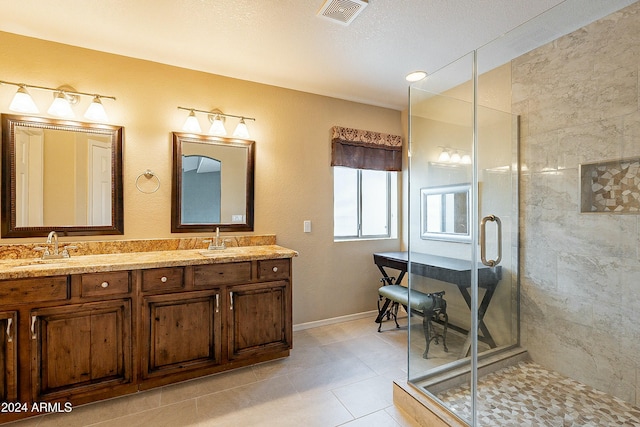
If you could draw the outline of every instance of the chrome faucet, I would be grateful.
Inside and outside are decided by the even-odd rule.
[[[210,243],[207,250],[221,250],[226,249],[225,241],[224,240],[220,238],[219,229],[219,227],[216,227],[216,231],[215,240],[207,240],[203,242]]]
[[[54,245],[54,250],[52,255],[59,255],[59,247],[58,236],[56,232],[57,231],[51,231],[48,236],[46,242],[47,244],[51,244],[53,239]]]
[[[42,256],[41,259],[51,259],[70,258],[69,249],[77,249],[77,246],[71,245],[64,246],[63,250],[60,254],[59,249],[58,235],[57,235],[56,231],[51,231],[48,235],[46,243],[54,245],[53,249],[53,253],[50,252],[48,247],[35,247],[34,250],[42,252]]]

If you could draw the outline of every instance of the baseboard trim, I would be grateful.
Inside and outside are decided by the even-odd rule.
[[[293,325],[293,332],[298,331],[344,322],[349,321],[358,320],[363,318],[372,317],[374,320],[378,313],[376,309],[371,311],[363,312],[321,320],[309,322],[298,324]]]

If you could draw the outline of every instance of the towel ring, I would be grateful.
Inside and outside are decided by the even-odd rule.
[[[147,169],[147,170],[139,175],[138,176],[135,181],[136,188],[141,192],[147,194],[151,194],[156,192],[160,187],[160,182],[159,178],[154,172],[149,169]],[[155,188],[151,191],[144,191],[144,190],[140,188],[139,183],[140,178],[144,176],[144,177],[148,179],[150,179],[154,178],[157,180],[157,184]]]

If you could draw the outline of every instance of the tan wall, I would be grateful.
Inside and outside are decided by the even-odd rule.
[[[124,125],[124,180],[125,236],[107,237],[113,239],[181,237],[170,233],[171,149],[170,131],[180,131],[187,114],[176,106],[206,109],[218,108],[227,113],[255,117],[256,121],[247,124],[256,143],[255,234],[275,233],[279,244],[299,251],[300,256],[294,260],[294,324],[374,310],[379,276],[372,260],[371,252],[399,249],[399,240],[333,243],[333,184],[330,163],[330,127],[337,125],[403,135],[401,113],[397,111],[228,78],[4,33],[0,33],[0,76],[5,80],[52,87],[71,85],[77,90],[115,96],[117,101],[103,100],[112,124]],[[155,194],[142,194],[136,189],[135,178],[149,168],[160,178],[162,185]],[[0,111],[9,114],[8,105],[16,88],[0,85]],[[32,94],[43,112],[51,101],[51,95],[33,90]],[[39,241],[43,239],[1,239],[1,243]],[[312,220],[312,233],[303,233],[303,220]],[[76,110],[76,117],[82,117],[87,102]]]

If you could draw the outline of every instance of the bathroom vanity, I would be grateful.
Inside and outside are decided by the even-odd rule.
[[[18,403],[29,410],[0,414],[0,422],[35,415],[30,409],[33,402],[70,402],[75,405],[117,396],[260,362],[288,356],[292,345],[292,259],[297,252],[275,245],[230,247],[221,251],[208,251],[200,249],[123,253],[77,256],[62,260],[19,259],[0,261],[0,401]]]

